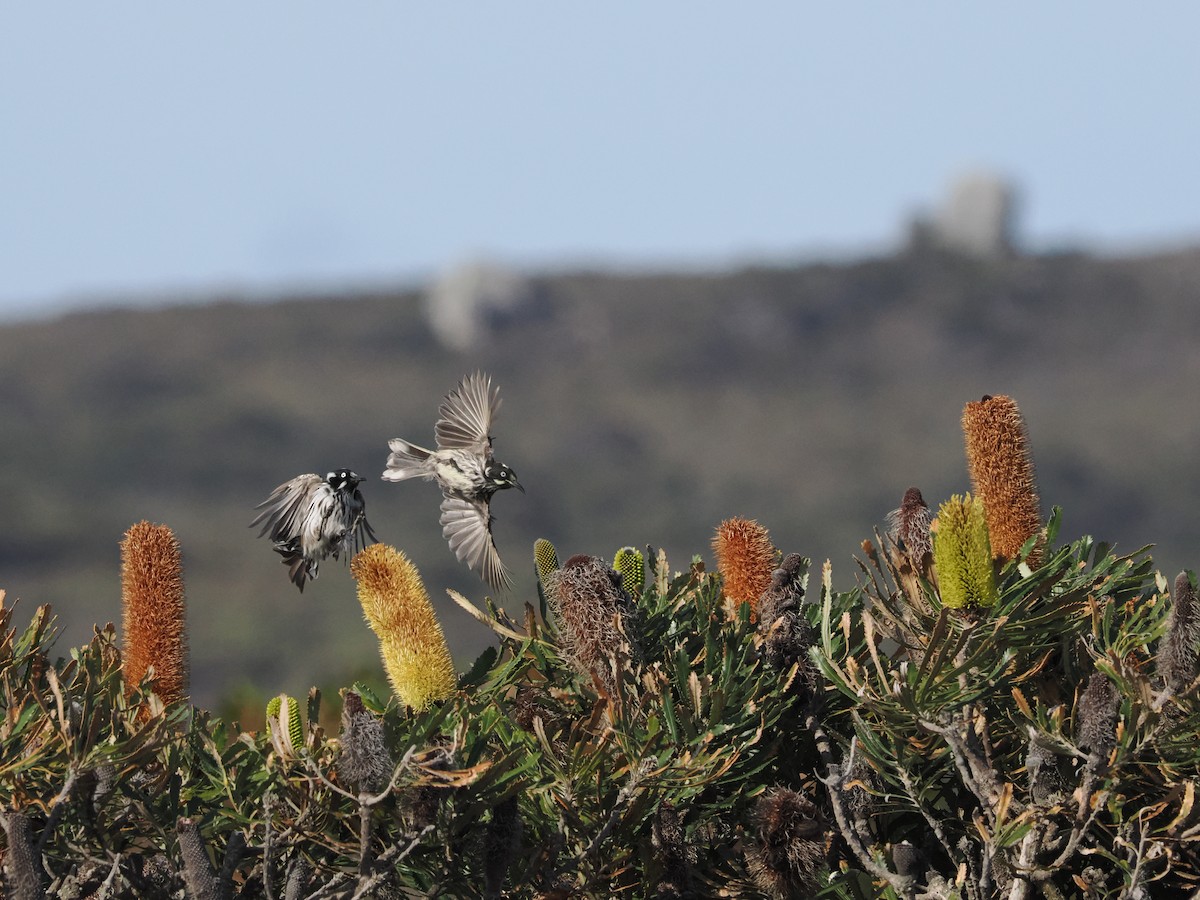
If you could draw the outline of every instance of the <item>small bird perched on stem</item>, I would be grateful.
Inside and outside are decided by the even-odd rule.
[[[290,580],[303,592],[306,580],[316,579],[320,561],[330,555],[337,560],[349,542],[354,552],[378,541],[365,517],[365,502],[357,487],[362,478],[346,468],[328,472],[324,478],[316,474],[302,474],[280,485],[256,509],[262,510],[249,526],[263,525],[258,537],[269,536],[288,567]]]
[[[417,477],[435,481],[443,492],[440,521],[444,535],[457,558],[478,574],[494,590],[508,590],[512,577],[501,561],[492,534],[491,498],[499,490],[515,487],[524,492],[513,469],[493,458],[491,424],[500,405],[499,390],[492,386],[490,376],[477,372],[466,377],[443,399],[435,429],[437,450],[429,450],[399,438],[389,441],[390,452],[382,479],[395,482]]]

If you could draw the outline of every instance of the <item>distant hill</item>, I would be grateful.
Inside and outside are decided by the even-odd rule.
[[[553,539],[561,553],[610,555],[623,544],[665,546],[677,568],[708,549],[714,526],[731,515],[751,515],[769,527],[780,549],[833,560],[835,582],[853,584],[853,555],[911,484],[933,503],[969,488],[958,421],[963,404],[988,392],[1014,395],[1028,419],[1045,509],[1062,504],[1067,534],[1090,533],[1130,550],[1151,541],[1167,574],[1200,564],[1200,470],[1194,462],[1200,436],[1200,250],[1133,258],[1095,258],[1075,254],[987,261],[927,251],[848,264],[748,269],[720,274],[559,273],[530,279],[527,302],[488,319],[482,344],[468,351],[448,349],[432,334],[420,295],[407,291],[130,311],[89,312],[0,328],[0,585],[27,604],[53,603],[64,631],[62,653],[101,622],[120,618],[117,544],[128,526],[144,518],[174,527],[185,553],[195,698],[204,704],[244,683],[271,694],[377,671],[376,646],[362,619],[348,571],[333,564],[300,596],[268,545],[247,528],[256,503],[293,474],[349,466],[364,475],[369,516],[380,538],[407,551],[421,569],[463,665],[490,637],[444,598],[445,586],[482,597],[482,584],[455,563],[439,532],[437,491],[431,484],[379,482],[390,436],[430,441],[439,400],[468,370],[492,372],[505,398],[495,429],[497,455],[515,467],[529,494],[503,493],[495,502],[499,548],[520,578],[508,608],[535,600],[530,547],[537,536]]]

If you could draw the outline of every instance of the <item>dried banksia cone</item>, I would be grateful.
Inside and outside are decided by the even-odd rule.
[[[615,665],[619,665],[622,658],[635,656],[632,615],[627,598],[620,589],[620,575],[611,569],[601,559],[577,554],[547,577],[546,595],[559,627],[565,656],[582,676],[595,679],[608,695],[616,694]]]
[[[342,715],[341,750],[337,765],[338,773],[343,782],[355,786],[359,792],[378,793],[390,783],[394,766],[392,757],[386,746],[382,722],[369,710],[365,708],[359,695],[352,691],[347,691],[344,696]]]
[[[1200,611],[1197,604],[1196,587],[1189,572],[1182,572],[1175,578],[1171,611],[1167,620],[1166,631],[1159,648],[1156,665],[1157,674],[1164,679],[1168,688],[1177,692],[1183,690],[1197,676],[1197,642],[1200,637]]]
[[[266,710],[267,726],[275,749],[283,757],[293,759],[300,755],[304,747],[304,730],[298,703],[295,698],[282,694],[272,698],[268,703]]]
[[[713,547],[725,595],[733,604],[735,609],[744,603],[749,604],[753,621],[756,616],[759,597],[769,587],[778,556],[766,528],[753,520],[737,517],[722,522],[715,533]]]
[[[455,690],[457,681],[452,657],[430,600],[416,568],[401,551],[384,544],[374,544],[359,552],[351,561],[351,572],[358,584],[358,596],[368,623],[379,639],[384,666],[394,691],[401,702],[416,710],[425,709],[434,702],[446,699]]]
[[[1002,396],[985,396],[982,400],[966,403],[962,417],[968,465],[975,494],[984,504],[993,553],[1008,560],[1017,559],[1022,546],[1041,529],[1040,505],[1026,425],[1014,400]],[[1041,546],[1035,545],[1028,558],[1030,567],[1036,567],[1041,559]]]
[[[900,507],[890,513],[887,517],[890,537],[902,548],[914,569],[919,573],[923,570],[926,555],[932,553],[932,540],[930,530],[932,514],[919,489],[911,486],[905,492]]]
[[[814,804],[801,794],[789,789],[776,787],[767,790],[756,802],[752,815],[753,835],[746,849],[747,868],[758,887],[773,898],[789,898],[809,896],[820,889],[820,874],[826,867],[824,849],[825,830]]]
[[[1117,718],[1119,713],[1120,699],[1116,688],[1106,675],[1095,670],[1089,678],[1086,688],[1079,700],[1076,712],[1076,742],[1080,748],[1104,755],[1115,746]]]
[[[127,692],[131,692],[153,668],[154,691],[166,705],[188,697],[188,657],[184,592],[180,545],[169,528],[143,521],[130,528],[121,543],[123,624],[124,634],[123,669]]]
[[[559,561],[555,546],[548,539],[540,538],[535,541],[534,548],[534,559],[539,583],[544,586],[548,575],[559,567]]]
[[[645,562],[642,553],[630,545],[620,549],[615,555],[613,567],[622,577],[622,587],[626,594],[635,601],[641,597],[645,581]]]
[[[808,560],[796,553],[786,555],[778,568],[773,571],[770,585],[760,598],[758,604],[758,632],[762,640],[762,653],[768,664],[784,673],[799,663],[794,687],[810,696],[819,685],[819,674],[809,658],[808,651],[815,643],[816,633],[801,611],[805,591],[804,582],[807,571]]]
[[[518,800],[515,794],[492,809],[492,817],[485,830],[484,839],[484,879],[485,883],[484,898],[502,898],[506,875],[510,864],[519,853],[523,827],[519,812]]]
[[[26,815],[17,809],[0,812],[0,821],[7,838],[7,850],[3,858],[8,894],[14,900],[40,900],[46,896],[42,886],[43,866],[35,848],[30,823]]]
[[[984,508],[979,499],[968,494],[964,496],[954,495],[939,508],[938,527],[933,540],[933,555],[943,605],[950,608],[987,607],[994,605],[998,598],[994,575],[989,536]]]

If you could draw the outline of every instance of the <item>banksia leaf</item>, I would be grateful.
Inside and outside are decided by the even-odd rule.
[[[304,729],[298,703],[295,698],[282,694],[272,698],[267,704],[266,716],[272,739],[277,751],[285,758],[297,758],[304,748]]]
[[[645,562],[642,553],[630,545],[620,549],[615,556],[613,567],[622,577],[622,587],[626,594],[635,600],[641,597],[645,582]]]
[[[753,838],[748,843],[746,854],[747,868],[758,887],[772,898],[786,898],[810,896],[820,889],[820,873],[826,868],[824,846],[825,829],[819,820],[816,806],[799,792],[776,786],[766,791],[757,801],[752,814]]]
[[[365,708],[359,695],[352,691],[347,691],[344,697],[342,716],[341,753],[338,763],[338,773],[342,780],[357,787],[360,792],[377,793],[387,786],[391,778],[394,764],[385,742],[382,721]]]
[[[925,555],[932,552],[932,541],[930,529],[932,518],[932,514],[919,489],[912,486],[905,491],[900,507],[888,514],[889,535],[904,551],[915,570],[920,572]]]
[[[964,496],[954,495],[939,508],[938,527],[933,540],[933,555],[943,605],[950,608],[987,607],[994,605],[998,598],[994,575],[988,529],[983,504],[969,494]]]
[[[962,417],[968,465],[975,495],[984,505],[993,552],[1007,560],[1017,559],[1023,545],[1041,529],[1040,504],[1026,426],[1015,401],[1006,396],[985,396],[982,400],[966,403]],[[1041,558],[1041,546],[1035,545],[1028,558],[1029,566],[1036,568]]]
[[[726,520],[718,527],[712,544],[725,595],[733,604],[735,609],[743,603],[750,605],[752,621],[756,616],[759,597],[769,587],[778,556],[766,529],[755,521],[739,517]]]
[[[1159,648],[1156,665],[1157,674],[1165,681],[1167,686],[1176,691],[1184,689],[1197,675],[1197,642],[1200,637],[1200,609],[1197,604],[1196,587],[1190,572],[1181,572],[1175,580],[1172,601],[1172,607],[1166,623],[1166,631]]]
[[[627,600],[619,589],[620,576],[598,558],[578,554],[568,560],[564,566],[547,577],[547,600],[556,618],[563,643],[564,654],[582,676],[595,678],[609,695],[617,692],[612,666],[623,655],[633,656],[636,651],[626,638],[635,639]]]
[[[351,572],[358,584],[358,596],[368,623],[379,639],[384,666],[394,691],[401,702],[416,710],[424,709],[434,702],[446,699],[455,689],[457,680],[452,657],[430,600],[416,568],[401,551],[384,544],[373,544],[357,554],[351,562]]]
[[[153,667],[155,692],[166,705],[184,699],[188,696],[188,657],[185,607],[181,554],[178,542],[169,528],[143,521],[130,528],[121,543],[124,644],[123,667],[127,693],[131,692]]]
[[[539,582],[544,586],[548,575],[559,567],[559,563],[556,549],[550,541],[544,538],[540,538],[535,541],[534,548],[534,556],[536,569]]]

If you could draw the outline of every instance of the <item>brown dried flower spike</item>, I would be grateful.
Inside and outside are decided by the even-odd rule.
[[[975,495],[984,503],[993,554],[1009,560],[1017,558],[1021,547],[1041,529],[1040,504],[1026,426],[1015,401],[1006,396],[998,395],[967,403],[962,418],[968,465]],[[1042,549],[1039,544],[1029,553],[1028,564],[1035,568],[1041,562]]]
[[[166,705],[188,697],[189,666],[186,629],[186,614],[180,545],[168,527],[143,521],[129,528],[121,544],[124,647],[123,667],[127,693],[139,684],[153,666],[155,692]]]
[[[743,603],[750,604],[751,620],[756,622],[758,599],[769,587],[779,557],[766,528],[753,520],[737,517],[723,521],[715,532],[713,547],[725,595],[732,603],[735,611]]]

